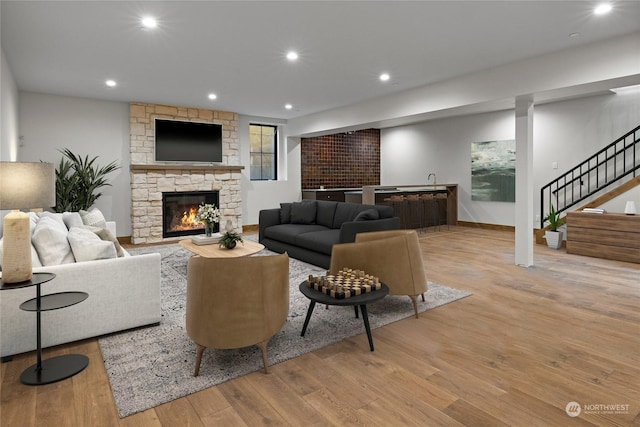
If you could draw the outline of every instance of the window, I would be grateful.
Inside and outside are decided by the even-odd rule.
[[[250,129],[250,180],[273,180],[277,179],[276,167],[277,151],[277,130],[276,126],[267,125],[251,124]]]

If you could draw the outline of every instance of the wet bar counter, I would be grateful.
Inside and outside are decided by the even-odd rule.
[[[391,186],[364,186],[362,190],[362,204],[389,204],[394,199],[399,199],[401,195],[403,199],[412,199],[418,196],[419,199],[432,196],[443,206],[438,208],[435,214],[428,214],[426,220],[428,224],[431,216],[435,215],[437,225],[457,225],[458,219],[457,184],[441,184],[437,185],[413,185]],[[420,218],[416,221],[413,207],[410,207],[411,200],[408,200],[408,207],[396,202],[396,204],[399,208],[398,216],[406,216],[409,218],[403,223],[407,224],[407,228],[419,228],[415,226]]]

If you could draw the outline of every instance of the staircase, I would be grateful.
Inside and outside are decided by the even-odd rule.
[[[597,200],[603,202],[608,200],[640,183],[640,125],[613,142],[570,170],[541,188],[540,199],[540,229],[544,228],[545,211],[549,212],[549,208],[552,203],[558,213],[564,212],[581,202],[592,197],[597,193],[608,188],[613,190]],[[595,207],[602,203],[589,203]],[[614,184],[621,187],[614,189]]]

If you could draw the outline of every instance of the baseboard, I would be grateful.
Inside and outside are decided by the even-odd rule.
[[[462,226],[467,227],[484,229],[504,231],[508,231],[515,232],[515,226],[510,226],[493,224],[473,222],[458,221],[458,226]]]
[[[251,224],[249,225],[243,225],[243,233],[254,233],[259,231],[259,225],[257,224]]]
[[[130,245],[133,243],[131,243],[132,241],[131,236],[121,236],[116,238],[121,245]]]

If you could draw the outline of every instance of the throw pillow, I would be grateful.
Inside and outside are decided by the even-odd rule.
[[[62,215],[62,219],[64,223],[69,231],[72,227],[82,227],[84,224],[81,215],[77,212],[63,212]]]
[[[96,227],[90,226],[82,226],[82,228],[86,229],[92,232],[98,236],[101,240],[105,241],[109,241],[113,243],[118,257],[124,257],[124,252],[119,242],[110,230],[103,228]]]
[[[36,250],[41,263],[44,266],[63,264],[76,262],[67,238],[68,231],[66,227],[51,217],[45,216],[40,218],[34,230],[32,237],[32,243]]]
[[[291,209],[291,224],[315,224],[316,212],[316,205],[315,201],[305,201],[301,202],[296,202],[292,204]]]
[[[80,210],[79,212],[82,219],[83,224],[86,225],[93,226],[101,228],[106,228],[106,220],[104,216],[100,210],[94,207],[89,210],[90,211]]]
[[[73,227],[68,234],[68,240],[76,260],[78,262],[88,261],[102,259],[116,258],[117,256],[116,250],[113,242],[101,240],[96,234],[89,230],[83,229],[84,228]]]
[[[379,219],[379,212],[375,209],[368,209],[361,212],[355,217],[354,221],[358,221],[375,220]]]
[[[281,206],[280,213],[280,223],[283,224],[287,224],[291,222],[291,209],[292,203],[281,203],[280,206]]]

